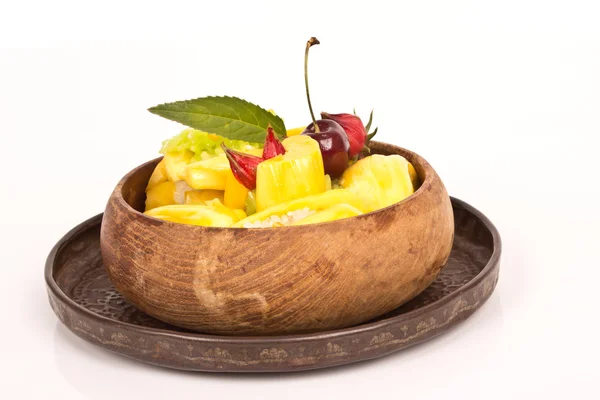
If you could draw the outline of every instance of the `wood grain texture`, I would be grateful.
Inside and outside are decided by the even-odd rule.
[[[103,262],[114,285],[137,308],[164,322],[187,329],[210,333],[237,335],[256,335],[313,332],[352,326],[392,311],[421,292],[433,281],[448,258],[452,245],[454,225],[450,200],[442,182],[433,169],[423,158],[407,150],[387,144],[375,143],[372,149],[379,154],[401,154],[414,165],[423,183],[415,194],[401,202],[369,214],[322,224],[290,227],[255,229],[213,228],[177,224],[155,219],[142,214],[146,183],[158,160],[154,160],[133,170],[119,182],[108,202],[102,224],[100,242]]]

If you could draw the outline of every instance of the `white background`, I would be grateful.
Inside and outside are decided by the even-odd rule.
[[[196,398],[283,399],[332,398],[481,399],[562,397],[598,398],[598,309],[599,176],[597,139],[600,134],[600,11],[598,1],[454,1],[352,2],[158,2],[126,3],[0,2],[0,108],[1,166],[0,225],[1,266],[0,393],[1,398]],[[314,34],[323,43],[312,50],[310,65],[313,103],[317,110],[348,112],[354,107],[364,117],[374,107],[378,139],[413,149],[428,159],[442,176],[450,193],[474,205],[491,218],[501,232],[504,248],[499,285],[489,302],[464,324],[433,341],[376,361],[324,371],[289,375],[245,376],[184,373],[147,366],[108,353],[77,338],[59,324],[48,305],[43,279],[43,261],[54,243],[74,225],[102,211],[109,193],[123,174],[156,154],[162,140],[177,133],[182,127],[145,111],[158,103],[211,95],[236,95],[277,111],[290,127],[309,123],[309,116],[304,97],[302,67],[305,41]]]

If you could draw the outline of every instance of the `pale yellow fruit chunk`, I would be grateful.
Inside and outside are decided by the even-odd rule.
[[[355,207],[348,204],[337,204],[302,219],[291,224],[293,226],[299,225],[303,225],[326,222],[347,218],[363,214],[362,212]]]
[[[408,164],[408,169],[412,184],[413,184],[413,189],[416,190],[420,185],[420,179],[417,172],[414,167],[409,161]]]
[[[387,156],[379,155],[372,155],[360,160],[346,170],[342,176],[340,183],[342,187],[351,190],[364,199],[369,206],[369,212],[389,206],[402,200],[414,193],[414,190],[409,170],[409,164],[407,160],[399,155],[391,155]]]
[[[287,130],[286,135],[288,137],[296,136],[301,134],[304,131],[305,127],[297,127],[299,128],[294,128]]]
[[[234,226],[238,227],[242,227],[246,224],[250,224],[259,221],[263,221],[272,216],[281,216],[287,213],[306,208],[317,212],[339,204],[347,204],[357,209],[363,213],[369,211],[369,208],[362,197],[358,196],[355,192],[347,189],[335,189],[326,192],[297,199],[276,205],[260,212],[255,213],[240,221]]]
[[[332,183],[330,175],[326,174],[325,177],[325,183],[326,191],[331,190],[332,190]]]
[[[217,199],[207,202],[203,205],[169,205],[155,208],[146,212],[147,215],[167,221],[185,224],[212,227],[230,227],[246,215],[240,210],[232,210],[226,207]]]
[[[165,181],[157,184],[146,190],[146,200],[145,204],[146,208],[146,211],[162,206],[174,204],[176,203],[174,196],[175,194],[176,187],[174,183],[169,181]]]
[[[246,200],[249,190],[237,180],[233,174],[230,169],[227,172],[226,180],[225,184],[224,201],[225,206],[232,209],[244,209]]]
[[[165,163],[162,159],[157,165],[154,170],[148,182],[146,191],[155,186],[168,180],[168,176],[166,172]]]
[[[189,186],[195,189],[225,190],[227,174],[230,169],[229,162],[224,154],[221,155],[189,164],[185,169],[184,179]]]
[[[193,190],[185,192],[185,204],[203,204],[207,201],[212,201],[210,200],[218,199],[223,203],[224,195],[224,191],[212,190]]]
[[[169,180],[173,182],[179,181],[184,179],[185,175],[185,171],[190,161],[193,156],[193,152],[189,151],[182,152],[173,152],[165,154],[162,162],[164,162],[165,170]]]
[[[286,150],[285,154],[264,161],[258,165],[257,174],[256,197],[257,211],[261,211],[278,204],[311,195],[325,192],[325,183],[323,162],[318,142],[307,136],[301,136],[288,137],[282,143]]]

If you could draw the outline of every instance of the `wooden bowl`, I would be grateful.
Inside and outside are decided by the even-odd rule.
[[[286,334],[336,329],[359,324],[391,311],[423,291],[436,277],[448,259],[453,241],[454,225],[450,199],[442,182],[428,162],[413,152],[388,144],[373,142],[373,151],[380,154],[401,154],[413,164],[422,182],[415,194],[396,204],[361,216],[319,224],[273,228],[215,228],[177,224],[142,215],[147,181],[160,158],[143,164],[126,175],[117,185],[108,202],[102,223],[100,241],[102,256],[109,277],[124,297],[141,310],[157,319],[187,329],[209,333],[236,335]]]

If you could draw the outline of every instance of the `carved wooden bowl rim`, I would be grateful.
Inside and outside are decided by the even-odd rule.
[[[57,256],[61,250],[71,239],[95,224],[102,218],[102,213],[78,225],[68,232],[53,248],[49,254],[45,266],[45,279],[47,287],[58,300],[78,314],[82,314],[100,324],[108,326],[117,326],[122,329],[144,335],[149,335],[177,340],[184,340],[199,343],[243,345],[260,345],[269,346],[277,344],[304,343],[355,335],[383,329],[390,325],[395,325],[403,321],[410,320],[431,312],[439,308],[441,304],[447,304],[478,285],[498,266],[501,253],[501,243],[500,234],[490,220],[478,210],[463,201],[451,197],[453,205],[464,209],[482,222],[492,235],[493,243],[493,251],[485,267],[473,278],[455,291],[427,305],[402,314],[377,321],[337,330],[304,334],[261,336],[235,336],[217,335],[189,332],[178,332],[159,328],[147,327],[115,320],[95,313],[78,304],[60,289],[53,276],[53,271]]]

